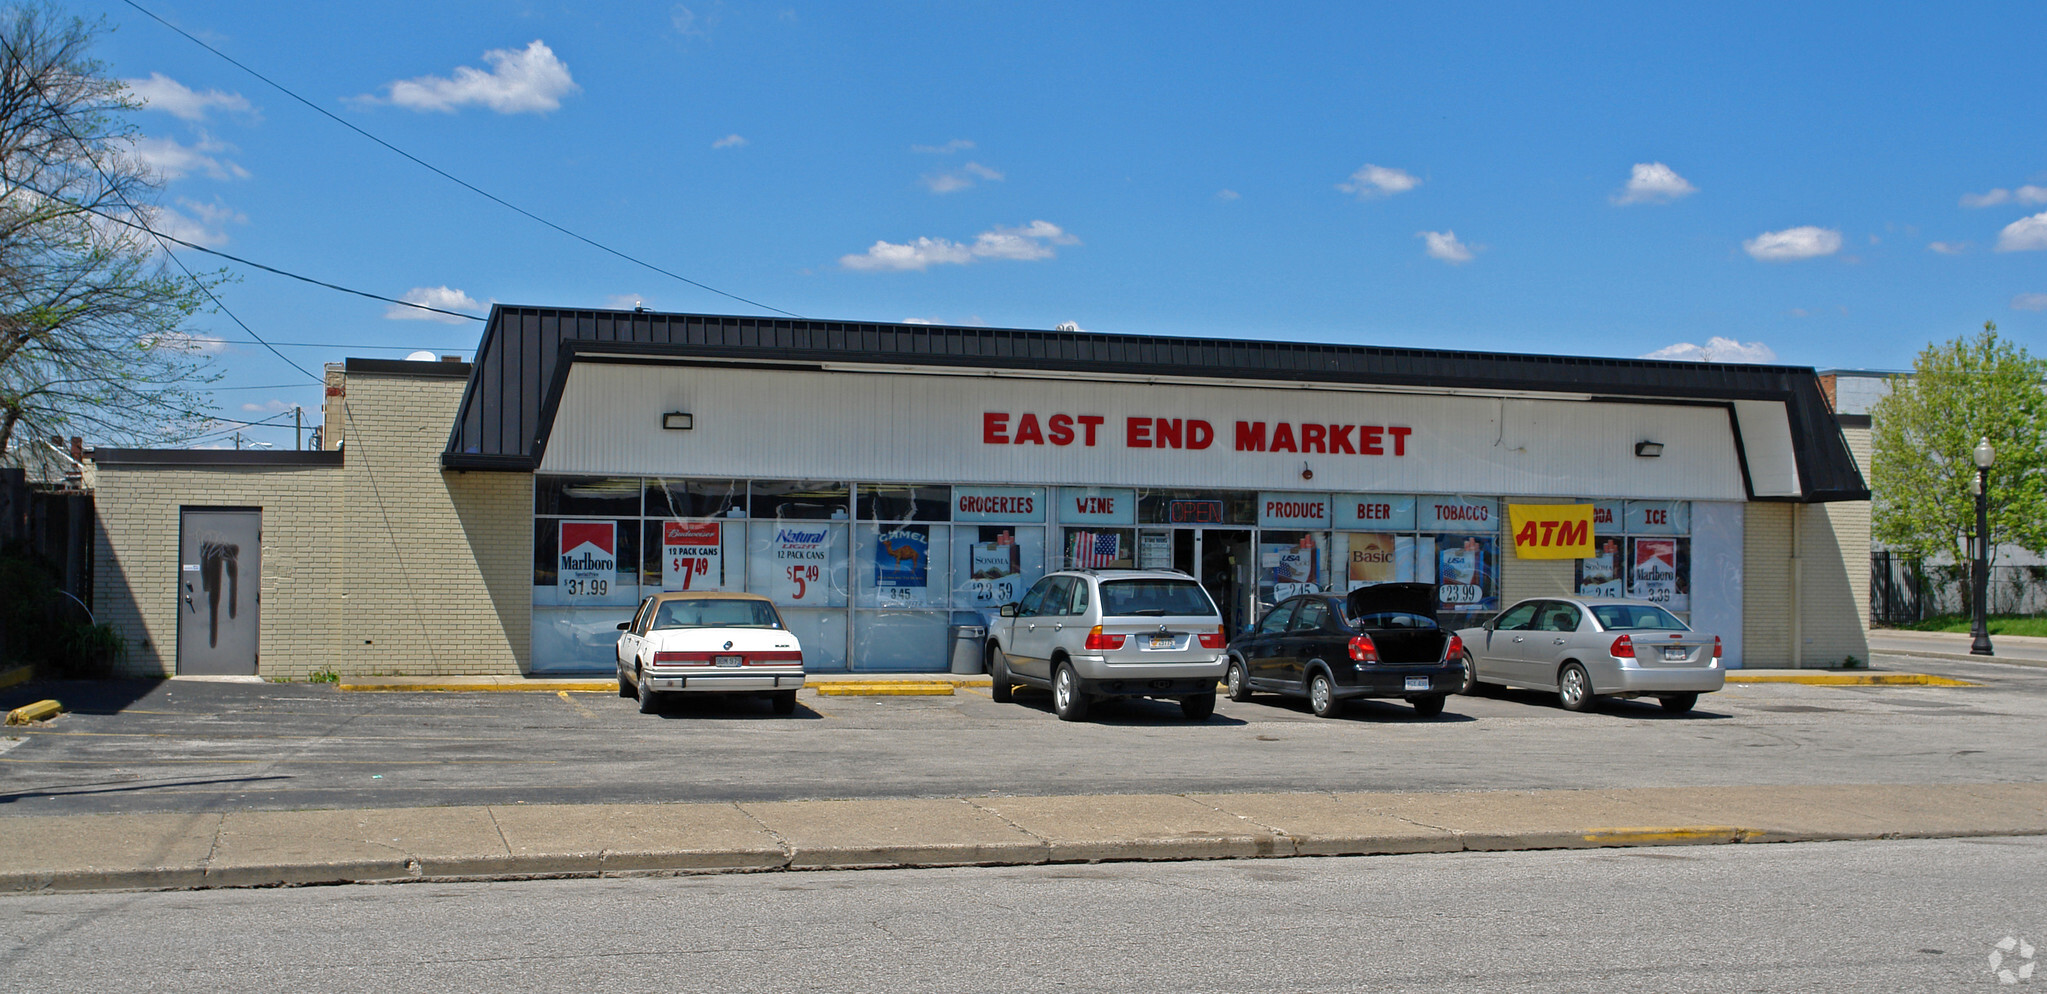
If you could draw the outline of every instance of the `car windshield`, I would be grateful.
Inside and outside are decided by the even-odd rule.
[[[1102,597],[1102,614],[1106,617],[1131,616],[1205,616],[1217,614],[1217,610],[1200,585],[1190,580],[1154,579],[1108,580],[1100,584]]]
[[[769,602],[746,599],[704,599],[675,600],[663,603],[656,616],[653,630],[697,628],[781,628],[781,621],[774,607]]]
[[[1591,611],[1602,628],[1608,630],[1626,629],[1651,630],[1690,631],[1687,625],[1669,612],[1654,605],[1609,604],[1592,606]]]
[[[1404,629],[1433,630],[1438,627],[1436,620],[1430,616],[1398,611],[1371,612],[1350,619],[1351,627],[1373,629]]]

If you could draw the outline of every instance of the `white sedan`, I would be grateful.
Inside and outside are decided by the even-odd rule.
[[[638,698],[642,713],[658,712],[662,696],[672,693],[740,693],[769,695],[776,714],[792,714],[805,677],[801,647],[769,599],[755,594],[699,591],[659,593],[643,600],[632,621],[620,623],[616,654],[620,696]]]

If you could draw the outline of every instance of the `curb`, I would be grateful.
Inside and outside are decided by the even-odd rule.
[[[35,665],[25,665],[11,668],[0,673],[0,689],[6,689],[26,683],[35,679]]]
[[[336,686],[342,692],[397,693],[518,692],[562,693],[611,693],[617,690],[616,678],[491,678],[460,680],[406,677],[343,678]],[[810,675],[804,687],[826,696],[877,695],[952,695],[959,687],[988,687],[992,678],[983,675],[914,674],[891,679],[878,679],[870,675]]]
[[[1868,673],[1817,672],[1810,674],[1759,674],[1741,677],[1742,670],[1727,671],[1726,683],[1783,683],[1836,686],[1895,686],[1899,685],[1957,687],[1976,687],[1982,685],[1968,681],[1926,674],[1873,672]]]

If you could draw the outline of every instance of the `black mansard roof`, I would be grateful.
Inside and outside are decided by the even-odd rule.
[[[1618,401],[1729,404],[1740,399],[1784,403],[1805,501],[1866,500],[1870,494],[1812,368],[1257,341],[626,311],[493,305],[442,463],[450,469],[531,471],[538,466],[570,365],[579,358],[632,357],[684,361],[864,364],[1035,370],[1287,382],[1303,381],[1483,391],[1584,394]]]

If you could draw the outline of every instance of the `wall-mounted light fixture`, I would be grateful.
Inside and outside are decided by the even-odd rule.
[[[670,430],[693,430],[693,415],[685,412],[666,412],[662,418],[662,428]]]
[[[1662,443],[1651,441],[1643,441],[1635,444],[1634,451],[1637,457],[1660,457],[1663,449]]]

